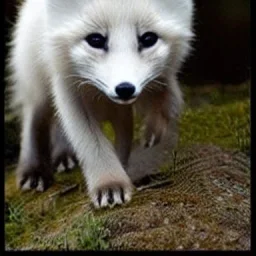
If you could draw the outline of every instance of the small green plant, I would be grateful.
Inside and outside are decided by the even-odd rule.
[[[109,246],[107,240],[109,234],[108,233],[108,229],[107,231],[104,227],[104,223],[101,219],[97,218],[97,219],[91,214],[85,214],[77,221],[76,221],[72,228],[72,232],[75,236],[76,239],[77,249],[88,250],[106,250]]]
[[[25,221],[24,214],[24,204],[20,203],[15,204],[13,203],[9,203],[5,202],[5,240],[8,247],[15,247],[16,239],[18,237],[23,233],[25,229],[25,224],[24,226]]]
[[[22,203],[16,204],[4,203],[6,204],[5,211],[5,218],[6,222],[19,223],[20,225],[23,221],[24,212],[23,205]]]

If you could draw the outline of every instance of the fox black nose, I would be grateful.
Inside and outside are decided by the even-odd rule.
[[[120,99],[125,100],[127,100],[131,98],[135,91],[135,86],[127,82],[124,82],[120,84],[115,88],[116,92]]]

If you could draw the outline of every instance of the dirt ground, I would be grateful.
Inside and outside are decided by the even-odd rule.
[[[60,173],[55,175],[55,184],[44,193],[30,192],[22,193],[16,189],[14,170],[15,166],[8,165],[5,175],[5,238],[7,250],[26,250],[30,249],[41,250],[198,250],[213,249],[250,250],[250,159],[248,155],[248,136],[247,131],[249,127],[246,117],[248,109],[248,95],[243,96],[241,92],[235,90],[236,97],[230,97],[230,92],[220,100],[219,92],[206,91],[189,98],[190,105],[183,115],[179,128],[180,133],[178,147],[173,151],[163,150],[147,161],[148,156],[141,160],[141,165],[137,168],[130,168],[128,174],[140,173],[136,178],[142,178],[142,174],[150,169],[152,175],[137,182],[132,201],[126,205],[109,209],[95,210],[90,203],[86,193],[85,183],[79,168],[75,169],[68,173]],[[135,165],[137,159],[132,157]]]

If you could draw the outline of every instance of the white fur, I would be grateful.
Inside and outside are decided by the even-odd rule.
[[[165,75],[169,90],[170,106],[166,106],[170,117],[179,115],[182,104],[182,95],[176,79],[176,75],[189,51],[190,40],[192,36],[192,0],[43,0],[26,0],[21,10],[13,38],[10,65],[12,71],[13,91],[13,104],[22,107],[24,113],[22,117],[24,123],[29,118],[29,114],[38,105],[48,104],[51,96],[66,133],[73,146],[86,178],[90,195],[94,204],[98,207],[97,196],[98,191],[103,189],[102,206],[109,206],[104,188],[113,189],[114,204],[121,204],[119,187],[123,188],[125,201],[129,201],[131,197],[132,187],[130,180],[124,170],[112,145],[103,135],[98,124],[99,118],[106,109],[110,109],[112,105],[116,107],[113,97],[116,96],[115,87],[122,82],[132,83],[136,88],[135,95],[139,96],[150,81],[161,75]],[[108,52],[93,48],[83,39],[89,34],[95,32],[109,36]],[[153,31],[159,35],[159,39],[154,46],[138,52],[137,36],[148,31]],[[92,84],[113,101],[104,104],[93,100],[88,84]],[[29,138],[29,129],[24,129],[23,133],[24,141]],[[24,142],[22,146],[22,154],[29,152]],[[121,104],[125,102],[116,101]]]

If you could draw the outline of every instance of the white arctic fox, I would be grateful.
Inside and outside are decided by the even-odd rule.
[[[17,174],[17,184],[22,189],[33,188],[41,192],[51,184],[53,175],[51,164],[50,141],[51,126],[55,111],[72,146],[85,176],[90,197],[95,207],[102,207],[125,203],[130,200],[133,186],[124,169],[128,161],[132,142],[133,120],[133,108],[140,110],[145,116],[145,145],[150,147],[156,144],[162,139],[171,120],[175,120],[181,111],[182,97],[176,77],[181,65],[188,53],[192,34],[191,28],[193,9],[192,0],[26,0],[20,10],[18,20],[14,31],[9,62],[13,87],[13,105],[18,108],[22,124],[21,149]],[[104,136],[99,126],[102,120],[108,120],[112,123],[116,136],[115,149]]]

